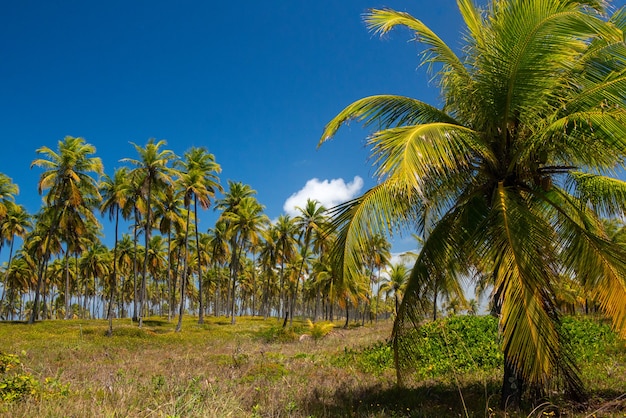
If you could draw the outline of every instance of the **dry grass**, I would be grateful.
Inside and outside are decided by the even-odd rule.
[[[497,405],[500,376],[465,376],[461,382],[461,396],[454,380],[421,382],[412,389],[399,389],[394,386],[395,376],[390,368],[378,373],[365,373],[354,365],[336,362],[348,351],[368,347],[390,336],[391,322],[385,322],[348,329],[336,328],[324,338],[290,342],[267,342],[267,336],[280,329],[279,321],[242,317],[234,327],[226,318],[207,318],[205,325],[198,325],[193,318],[187,318],[181,333],[174,333],[174,323],[152,317],[141,330],[127,320],[115,322],[114,337],[106,338],[107,321],[50,321],[29,325],[18,323],[0,323],[0,351],[18,354],[29,373],[40,380],[51,377],[70,385],[70,395],[0,404],[0,415],[15,417],[341,417],[427,417],[466,416],[477,417],[498,416],[489,406]],[[587,406],[589,411],[607,406],[595,416],[623,416],[624,402],[616,401],[611,405],[599,398],[597,404]],[[553,409],[546,404],[532,416],[551,416]],[[570,408],[566,416],[586,416]],[[298,323],[296,330],[306,333],[305,323]]]
[[[319,341],[308,340],[290,343],[266,343],[262,337],[263,332],[280,323],[253,318],[241,319],[233,327],[224,319],[208,319],[206,324],[199,326],[191,318],[186,321],[182,333],[173,332],[174,324],[158,319],[148,320],[142,330],[127,321],[116,323],[113,338],[105,337],[106,321],[50,321],[29,326],[25,324],[0,324],[1,351],[20,354],[23,363],[36,378],[56,377],[60,382],[70,383],[70,396],[1,405],[0,411],[10,416],[84,417],[89,416],[120,417],[179,417],[326,416],[326,404],[339,388],[365,388],[385,382],[390,387],[392,383],[392,375],[383,378],[370,376],[352,370],[330,366],[329,358],[348,347],[353,348],[368,345],[389,335],[390,323],[347,330],[337,329]],[[303,400],[317,400],[317,405],[303,405]]]

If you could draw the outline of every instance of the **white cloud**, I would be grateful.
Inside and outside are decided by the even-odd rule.
[[[322,181],[316,178],[307,181],[304,187],[297,192],[291,195],[285,202],[283,206],[284,211],[291,216],[296,216],[300,214],[296,207],[304,208],[306,204],[307,199],[318,200],[325,208],[330,208],[339,204],[347,201],[357,196],[362,188],[364,183],[361,177],[355,176],[353,180],[347,183],[342,178]]]

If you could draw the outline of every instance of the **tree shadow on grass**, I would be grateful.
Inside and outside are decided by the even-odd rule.
[[[414,388],[384,387],[380,384],[356,389],[347,387],[338,387],[333,396],[323,395],[321,390],[315,389],[304,405],[304,412],[313,416],[382,417],[510,417],[573,416],[621,416],[626,410],[626,393],[618,391],[601,391],[589,393],[590,399],[586,404],[574,404],[561,399],[553,401],[539,401],[533,405],[525,403],[519,411],[503,411],[498,409],[500,388],[499,382],[492,380],[484,385],[475,383],[460,387],[450,384],[433,383]]]
[[[306,407],[306,412],[314,416],[386,417],[482,417],[489,416],[489,407],[497,405],[499,387],[489,383],[487,387],[480,385],[471,385],[461,388],[461,394],[458,388],[452,385],[434,384],[413,388],[402,388],[396,387],[384,388],[380,385],[357,389],[341,387],[336,390],[333,396],[325,397],[316,389],[308,401]]]

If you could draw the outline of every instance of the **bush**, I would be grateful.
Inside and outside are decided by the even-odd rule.
[[[273,326],[260,332],[260,335],[264,342],[271,343],[283,343],[294,342],[298,340],[300,334],[301,329],[297,327],[291,327]]]
[[[0,352],[0,401],[5,402],[11,402],[23,400],[33,396],[44,397],[51,397],[59,395],[66,396],[69,394],[69,385],[62,385],[57,379],[51,378],[46,378],[43,384],[36,379],[29,373],[24,372],[22,364],[17,355],[9,354]]]

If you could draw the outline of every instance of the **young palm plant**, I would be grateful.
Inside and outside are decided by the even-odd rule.
[[[340,230],[335,256],[343,275],[354,275],[362,262],[359,250],[373,234],[389,232],[389,228],[413,228],[427,237],[415,264],[395,322],[393,338],[399,379],[412,354],[412,336],[424,313],[422,293],[430,277],[448,277],[459,280],[470,273],[487,279],[493,288],[492,298],[499,314],[505,369],[501,406],[519,402],[523,388],[546,390],[558,375],[569,395],[583,396],[583,385],[559,329],[559,312],[555,304],[555,286],[561,274],[579,277],[620,332],[626,335],[626,257],[623,250],[609,241],[603,231],[599,217],[623,214],[626,204],[626,183],[613,177],[626,158],[625,68],[626,54],[623,31],[626,15],[623,9],[606,18],[605,2],[584,2],[568,0],[506,0],[489,2],[485,10],[478,9],[470,0],[457,0],[465,25],[463,55],[458,55],[421,21],[405,13],[389,10],[372,10],[364,17],[369,28],[382,35],[399,25],[408,27],[427,48],[421,62],[434,68],[442,95],[442,109],[419,100],[391,95],[367,97],[347,106],[326,126],[320,144],[332,138],[343,123],[353,119],[380,127],[368,140],[380,182],[360,197],[335,209],[334,223]]]

